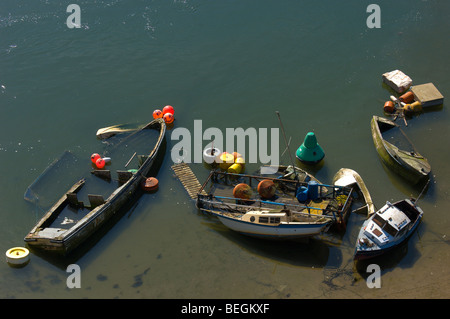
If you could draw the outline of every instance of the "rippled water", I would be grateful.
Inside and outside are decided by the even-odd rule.
[[[383,115],[382,106],[391,93],[381,80],[381,74],[398,68],[410,76],[416,84],[433,82],[444,96],[449,96],[448,32],[450,26],[449,1],[377,1],[381,9],[381,29],[369,29],[366,24],[368,3],[352,0],[339,5],[334,1],[78,1],[81,11],[81,28],[69,29],[66,24],[68,3],[59,1],[2,1],[0,5],[0,212],[0,241],[4,250],[24,245],[23,238],[44,212],[22,199],[25,190],[53,160],[67,149],[88,160],[91,154],[105,148],[95,136],[97,129],[114,124],[142,124],[149,121],[155,108],[170,104],[175,107],[175,127],[184,127],[193,132],[195,120],[202,119],[203,128],[276,128],[280,126],[274,112],[279,110],[293,154],[308,131],[314,131],[326,154],[324,162],[316,167],[303,166],[327,184],[341,167],[353,168],[362,176],[378,208],[387,200],[393,201],[420,194],[422,188],[408,185],[382,164],[375,150],[370,133],[371,115]],[[364,215],[352,214],[345,234],[316,238],[307,243],[285,243],[262,241],[242,236],[227,229],[214,218],[199,212],[172,172],[170,151],[174,143],[169,130],[166,158],[157,176],[160,183],[159,192],[145,195],[118,220],[79,251],[65,260],[57,260],[32,252],[30,264],[17,270],[2,262],[0,268],[0,297],[5,298],[394,298],[448,298],[450,279],[447,267],[450,260],[448,239],[450,199],[449,143],[446,138],[450,133],[449,111],[445,105],[407,119],[406,133],[432,165],[432,178],[419,203],[425,212],[423,221],[408,243],[393,254],[377,261],[382,270],[381,289],[369,289],[366,284],[366,265],[354,266],[352,259],[355,240]],[[79,264],[81,271],[81,289],[68,289],[66,267],[72,263]],[[208,170],[201,164],[191,164],[200,181],[207,176]],[[286,149],[280,134],[280,155]],[[259,164],[248,165],[247,172],[257,169]],[[285,152],[280,161],[288,163],[290,158]]]

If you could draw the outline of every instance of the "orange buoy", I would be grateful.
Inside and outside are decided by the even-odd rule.
[[[166,105],[163,109],[163,114],[172,113],[170,114],[174,115],[174,108],[171,106],[170,105]]]
[[[399,97],[399,100],[402,102],[409,104],[413,102],[414,100],[414,95],[412,91],[409,91]]]
[[[233,195],[235,198],[246,199],[250,199],[250,196],[251,198],[253,192],[251,188],[248,184],[243,183],[239,183],[241,184],[236,185],[233,190]]]
[[[167,114],[164,114],[163,118],[166,123],[166,124],[170,124],[173,123],[174,119],[174,118],[173,114],[169,113],[165,113]]]
[[[98,153],[94,153],[91,155],[91,159],[92,163],[93,163],[95,164],[97,160],[101,157]]]
[[[156,191],[158,188],[159,182],[156,178],[152,177],[149,177],[142,181],[141,186],[143,190],[149,192]]]
[[[275,195],[276,187],[273,181],[271,180],[265,179],[267,180],[263,180],[259,183],[257,188],[258,192],[262,198],[266,199],[271,198]]]
[[[106,163],[105,164],[105,160],[102,158],[98,158],[95,163],[97,168],[99,169],[103,169],[104,168]]]
[[[384,108],[383,108],[385,112],[389,113],[393,113],[395,109],[394,104],[394,102],[392,101],[386,101],[384,105]]]
[[[164,117],[163,116],[163,112],[161,110],[158,109],[154,110],[153,115],[154,120],[155,119]]]

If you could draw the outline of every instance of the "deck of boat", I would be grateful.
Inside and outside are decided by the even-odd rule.
[[[105,153],[103,157],[110,157],[112,161],[101,170],[97,170],[87,160],[84,171],[79,174],[86,180],[84,186],[73,197],[68,199],[70,204],[65,206],[58,215],[52,222],[51,227],[66,229],[70,228],[90,212],[90,210],[105,202],[115,190],[125,182],[132,174],[129,169],[138,169],[149,154],[156,143],[160,132],[151,128],[136,132],[133,136],[120,142]]]

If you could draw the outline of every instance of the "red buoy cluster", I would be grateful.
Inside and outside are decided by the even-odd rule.
[[[91,160],[95,167],[99,169],[103,169],[104,168],[106,164],[106,160],[103,158],[97,153],[93,153],[91,156]]]
[[[173,123],[174,119],[174,108],[170,105],[166,105],[162,110],[162,111],[158,109],[154,110],[153,114],[153,118],[155,119],[159,118],[163,118],[167,125]]]

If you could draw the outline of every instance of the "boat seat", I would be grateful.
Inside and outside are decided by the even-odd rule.
[[[128,171],[123,171],[119,170],[117,171],[118,177],[119,184],[120,183],[126,183],[133,175],[133,173]]]
[[[106,202],[105,201],[102,195],[96,195],[88,194],[88,198],[91,206],[91,209],[93,209],[98,206],[102,205]]]
[[[143,165],[143,164],[147,159],[150,156],[146,155],[137,155],[138,160],[139,164],[139,167]]]
[[[73,207],[80,208],[78,207],[84,208],[84,203],[78,200],[77,193],[73,192],[70,192],[66,194],[69,205]]]
[[[95,170],[91,171],[91,173],[96,176],[106,180],[111,180],[111,171],[109,170]]]

